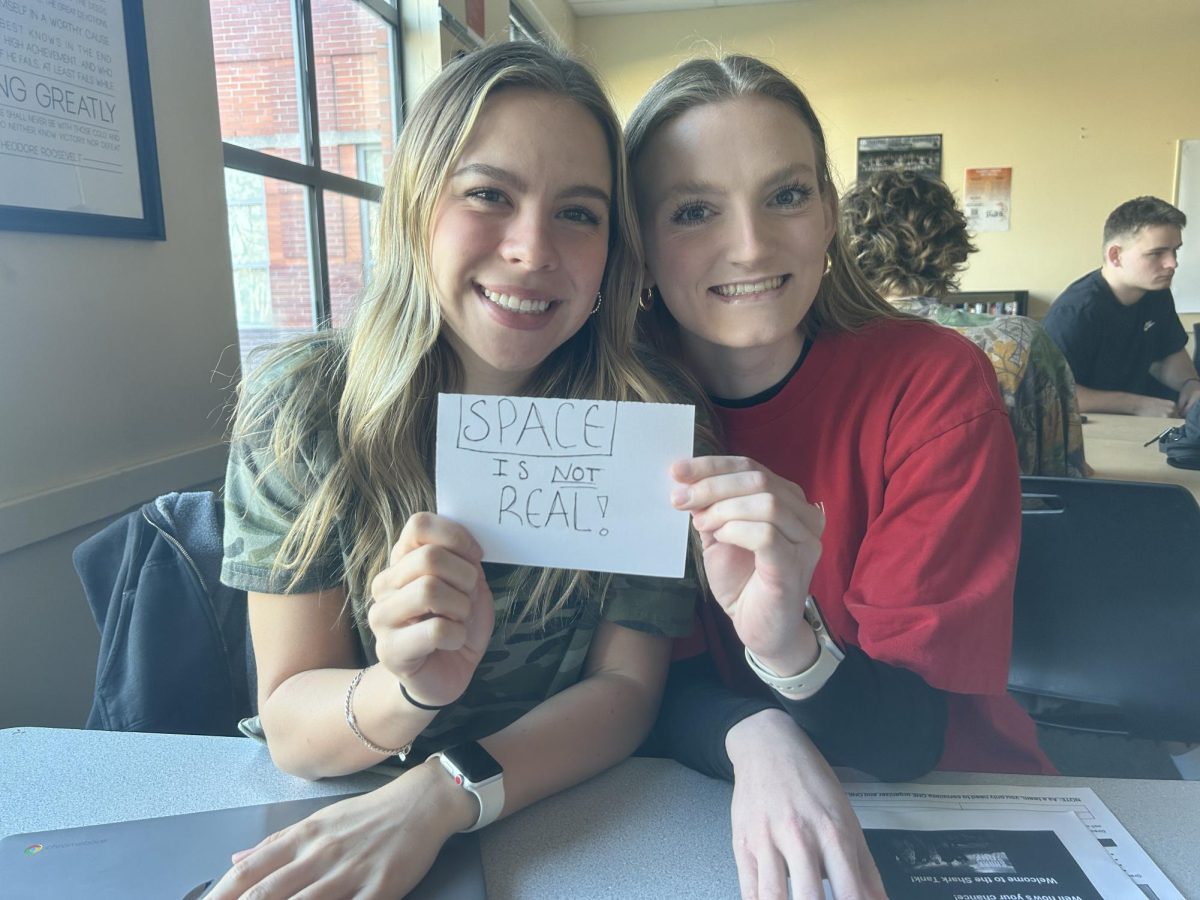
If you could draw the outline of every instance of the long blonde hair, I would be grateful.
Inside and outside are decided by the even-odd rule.
[[[669,368],[653,374],[632,348],[642,260],[619,122],[593,75],[575,59],[536,44],[520,42],[487,47],[452,62],[431,84],[410,112],[386,178],[375,243],[375,267],[360,305],[345,329],[309,335],[275,349],[240,395],[233,440],[269,447],[277,468],[304,498],[275,562],[276,572],[288,576],[288,590],[295,589],[329,544],[340,537],[349,605],[366,640],[362,614],[374,575],[386,567],[390,550],[409,516],[435,507],[433,472],[437,393],[462,388],[462,365],[444,337],[430,260],[430,238],[437,201],[486,101],[495,91],[519,86],[573,99],[595,116],[606,138],[612,170],[609,246],[599,311],[541,364],[525,390],[528,395],[663,402],[676,400],[678,391],[666,385]],[[587,590],[600,602],[608,586],[608,577],[573,571],[521,569],[514,588],[521,604],[514,618],[546,621],[576,589]],[[328,469],[313,473],[310,463],[319,430],[336,434],[337,451]]]
[[[685,61],[657,81],[639,102],[626,124],[626,146],[631,168],[635,170],[650,142],[665,125],[692,109],[712,103],[746,96],[764,96],[786,104],[800,117],[811,133],[816,153],[817,180],[822,199],[830,201],[836,217],[837,200],[823,131],[809,100],[791,79],[765,62],[745,55],[728,55],[716,59],[702,58]],[[901,317],[860,274],[838,231],[828,247],[831,269],[821,282],[811,308],[800,326],[810,338],[822,330],[855,331],[877,319]],[[677,355],[678,326],[664,304],[657,301],[643,318],[644,334],[657,346]]]

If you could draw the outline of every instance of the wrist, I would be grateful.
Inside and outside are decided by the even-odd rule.
[[[794,630],[795,641],[791,647],[780,648],[771,653],[761,653],[756,650],[750,650],[759,664],[781,678],[788,678],[806,670],[812,666],[818,658],[820,648],[814,631],[806,621],[802,621]]]
[[[725,750],[736,771],[740,762],[760,756],[765,748],[783,732],[799,728],[787,713],[777,707],[759,711],[734,724],[728,731],[725,738]]]
[[[459,785],[436,757],[431,757],[413,770],[411,774],[419,774],[425,781],[426,791],[436,809],[447,837],[471,828],[476,822],[480,813],[480,804],[478,799]]]
[[[815,600],[810,594],[804,602],[804,621],[807,626],[802,635],[807,635],[816,643],[817,651],[807,667],[791,674],[783,674],[770,667],[747,647],[745,651],[746,662],[754,674],[772,689],[790,699],[805,700],[816,694],[832,676],[844,657],[844,653],[832,638]]]
[[[360,721],[360,714],[364,707],[378,711],[382,706],[382,697],[379,693],[377,666],[369,666],[358,671],[351,680],[344,698],[343,708],[347,726],[361,744],[376,753],[385,756],[398,756],[403,762],[411,750],[412,734],[396,735],[393,723],[398,719],[394,715],[367,717],[368,725],[365,731]],[[372,704],[372,690],[376,699]]]

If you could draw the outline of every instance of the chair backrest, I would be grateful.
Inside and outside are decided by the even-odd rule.
[[[1177,485],[1027,476],[1021,478],[1023,501],[1021,550],[1015,597],[1013,650],[1009,686],[1031,694],[1109,705],[1118,709],[1130,733],[1161,740],[1200,740],[1200,509],[1191,493]]]

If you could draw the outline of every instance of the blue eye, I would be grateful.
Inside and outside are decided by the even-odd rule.
[[[800,206],[809,200],[813,193],[813,189],[806,185],[796,184],[779,189],[772,198],[772,204],[777,206],[790,207]]]
[[[596,226],[601,223],[601,218],[587,208],[581,207],[572,207],[561,212],[560,216],[572,222]]]
[[[489,204],[503,202],[505,196],[499,191],[492,188],[477,188],[467,192],[467,196]]]
[[[670,218],[671,224],[686,225],[694,225],[703,223],[710,217],[710,211],[704,205],[698,202],[688,202],[678,207]]]

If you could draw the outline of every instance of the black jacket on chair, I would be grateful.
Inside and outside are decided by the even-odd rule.
[[[245,592],[223,586],[218,579],[222,556],[223,508],[212,492],[168,493],[122,516],[74,549],[73,560],[101,635],[95,692],[86,727],[90,729],[236,736],[238,719],[255,713],[255,679],[248,630]]]

